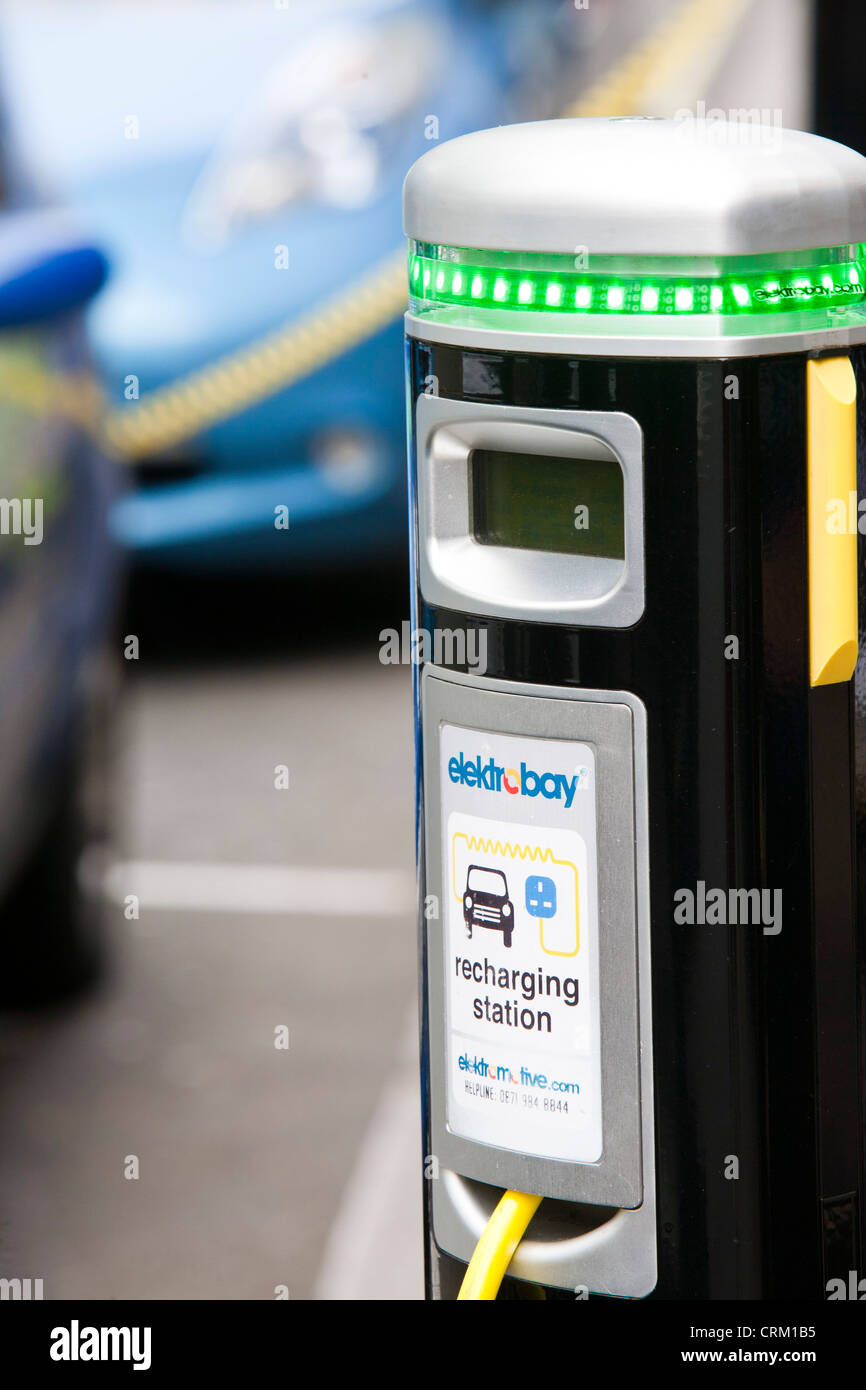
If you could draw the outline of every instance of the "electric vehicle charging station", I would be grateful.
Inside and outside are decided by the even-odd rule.
[[[866,160],[847,148],[797,131],[645,119],[550,121],[479,132],[434,148],[409,171],[403,193],[411,304],[406,318],[415,629],[474,632],[485,661],[426,662],[416,672],[428,1297],[453,1299],[504,1189],[533,1197],[498,1255],[510,1296],[540,1284],[550,1297],[825,1298],[828,1281],[863,1269],[862,930],[858,922],[855,769],[854,671],[857,658],[857,386],[863,387],[866,334]]]

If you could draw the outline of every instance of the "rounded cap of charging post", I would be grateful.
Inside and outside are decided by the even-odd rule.
[[[404,182],[404,231],[417,242],[525,253],[573,254],[579,246],[598,256],[751,256],[866,241],[866,158],[847,147],[811,134],[764,125],[679,117],[562,119],[495,128],[462,136],[432,149],[412,166]]]

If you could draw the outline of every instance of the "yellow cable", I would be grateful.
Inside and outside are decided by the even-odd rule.
[[[406,305],[406,251],[400,248],[351,285],[345,287],[286,328],[280,329],[248,348],[230,354],[170,386],[159,389],[131,410],[116,409],[107,417],[105,434],[109,448],[129,458],[162,451],[279,391],[355,346],[397,318]]]
[[[458,1296],[458,1301],[494,1301],[509,1264],[531,1220],[542,1200],[539,1196],[508,1190],[502,1196],[481,1236],[468,1266]]]

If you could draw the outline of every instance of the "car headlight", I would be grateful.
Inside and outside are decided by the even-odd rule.
[[[506,903],[502,909],[502,915],[508,917],[511,913],[511,908],[510,904]]]
[[[464,899],[464,905],[467,910],[472,908],[472,900],[471,896],[467,895]]]
[[[251,102],[217,144],[191,191],[183,218],[185,235],[199,246],[217,247],[242,225],[275,213],[304,198],[344,209],[363,205],[377,194],[387,157],[402,136],[405,120],[419,103],[440,63],[441,38],[438,30],[426,17],[402,15],[372,23],[345,22],[314,34],[273,67]]]

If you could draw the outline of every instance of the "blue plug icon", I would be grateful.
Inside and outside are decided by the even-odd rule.
[[[552,918],[556,912],[556,884],[550,877],[534,875],[526,878],[525,889],[525,903],[527,911],[531,916],[542,918]]]

